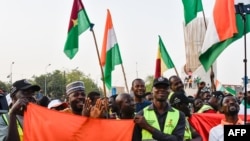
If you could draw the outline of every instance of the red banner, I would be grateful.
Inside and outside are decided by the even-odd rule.
[[[99,140],[106,141],[131,141],[133,132],[134,124],[133,120],[125,120],[103,119],[99,119],[89,118],[81,116],[73,115],[52,110],[30,103],[28,106],[24,116],[24,141],[84,141],[95,141]]]
[[[205,113],[197,114],[198,113],[194,114],[189,119],[190,124],[194,127],[201,136],[203,140],[204,141],[208,141],[209,132],[211,128],[221,123],[221,120],[224,119],[224,114],[209,113]],[[244,119],[244,115],[239,115],[239,116],[243,121]],[[250,122],[250,115],[247,116],[247,121]]]

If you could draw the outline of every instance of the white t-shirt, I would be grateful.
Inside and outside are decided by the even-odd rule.
[[[224,141],[224,126],[222,124],[218,124],[220,125],[214,126],[214,127],[210,129],[209,133],[209,137],[208,141]]]

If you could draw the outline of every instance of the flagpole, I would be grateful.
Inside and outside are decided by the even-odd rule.
[[[247,72],[247,55],[246,38],[246,25],[247,27],[246,22],[246,14],[249,14],[250,12],[243,7],[245,7],[244,3],[238,3],[235,8],[236,8],[236,14],[240,14],[242,18],[243,22],[243,27],[244,43],[244,58],[243,60],[245,69],[244,67],[244,91],[245,89],[244,98],[244,122],[246,125],[247,121],[247,85],[248,81]]]
[[[128,94],[129,92],[129,91],[128,87],[125,73],[124,68],[122,63],[121,65],[122,69],[125,83],[126,88],[127,92]]]
[[[174,69],[178,77],[179,77],[179,75],[175,66]]]
[[[91,30],[94,40],[96,49],[98,57],[100,69],[101,69],[102,78],[103,82],[102,80],[103,83],[104,97],[107,97],[105,84],[105,80],[103,68],[102,68],[100,56],[97,43],[95,34],[93,28],[94,24],[91,23],[90,28],[90,32]]]
[[[245,70],[244,74],[245,72],[245,83],[244,81],[245,85],[244,83],[245,88],[244,101],[245,101],[244,105],[245,103],[244,108],[244,122],[246,125],[247,121],[247,85],[248,81],[247,72],[247,55],[246,40],[246,16],[245,18],[246,14],[245,16],[246,13],[242,13],[241,15],[244,23],[244,34],[243,32],[244,36],[244,57],[245,57],[243,61],[244,61]]]
[[[206,30],[207,28],[206,19],[204,11],[202,11],[204,23]]]

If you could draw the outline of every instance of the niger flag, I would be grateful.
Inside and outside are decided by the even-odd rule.
[[[157,54],[156,63],[155,74],[155,78],[157,78],[163,75],[163,72],[167,70],[168,69],[173,68],[175,67],[170,56],[169,55],[162,41],[160,35],[159,38],[158,50]]]
[[[205,70],[208,71],[211,66],[215,61],[219,55],[223,52],[223,50],[227,48],[230,44],[239,39],[244,35],[244,23],[242,19],[242,16],[236,11],[235,6],[236,6],[240,3],[244,4],[243,9],[250,13],[250,0],[216,0],[215,5],[213,11],[213,16],[209,21],[208,27],[206,33],[201,52],[199,59]],[[250,14],[245,14],[246,22],[246,32],[247,34],[250,30]]]
[[[132,137],[133,129],[134,125],[133,120],[123,120],[103,119],[87,118],[87,117],[72,115],[67,113],[63,113],[56,111],[50,110],[46,108],[30,103],[27,107],[27,111],[25,112],[24,119],[24,141],[97,141],[101,140],[102,141],[131,141]]]
[[[115,68],[116,65],[122,64],[122,58],[120,52],[118,43],[113,25],[112,18],[109,9],[107,9],[107,15],[105,29],[104,33],[102,49],[101,56],[101,65],[103,66],[104,70],[104,81],[109,90],[112,86],[112,72]]]

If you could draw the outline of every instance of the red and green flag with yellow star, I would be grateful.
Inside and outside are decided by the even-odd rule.
[[[78,41],[79,35],[88,29],[91,25],[91,24],[81,0],[74,0],[70,19],[69,23],[67,39],[65,44],[64,51],[65,55],[71,59],[72,59],[78,51]]]

